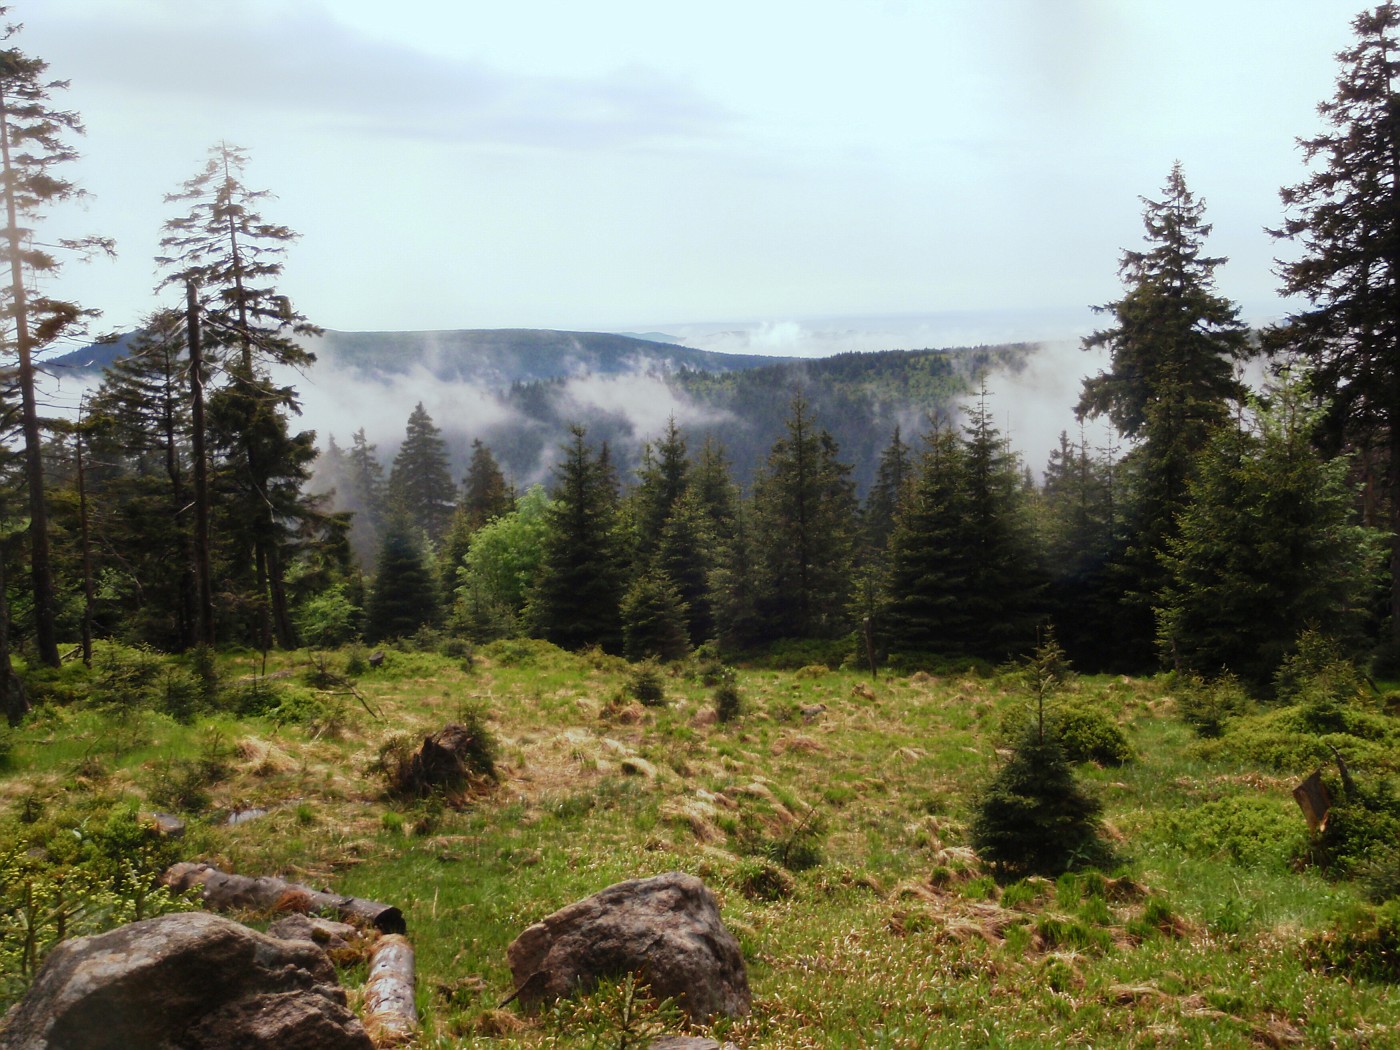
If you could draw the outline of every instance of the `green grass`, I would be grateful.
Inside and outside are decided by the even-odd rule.
[[[246,874],[276,874],[399,905],[417,950],[423,1047],[588,1047],[627,1007],[624,987],[602,993],[594,1004],[525,1016],[497,1006],[512,990],[504,948],[531,921],[614,882],[676,869],[697,873],[715,892],[749,964],[754,1014],[713,1029],[745,1048],[1141,1046],[1386,1045],[1400,1020],[1394,987],[1307,969],[1303,943],[1357,906],[1355,887],[1294,868],[1292,857],[1307,831],[1288,793],[1305,770],[1281,770],[1199,742],[1179,718],[1164,682],[1080,678],[1068,699],[1104,713],[1125,730],[1135,758],[1121,767],[1079,769],[1102,800],[1122,870],[1001,886],[981,871],[965,840],[976,790],[995,772],[1005,724],[1030,702],[1010,678],[870,677],[846,672],[739,670],[744,712],[731,723],[714,721],[712,687],[679,669],[664,677],[666,707],[642,708],[626,697],[627,664],[598,654],[569,655],[542,643],[501,642],[481,648],[470,672],[459,659],[394,651],[356,685],[379,720],[354,701],[316,725],[202,716],[188,726],[150,710],[47,705],[15,733],[0,792],[6,821],[36,794],[56,805],[75,791],[147,798],[168,766],[223,752],[225,769],[205,786],[209,804],[193,815],[188,851]],[[370,769],[380,744],[395,732],[427,734],[470,703],[481,703],[500,744],[500,784],[459,807],[390,801]],[[253,804],[271,810],[263,819],[227,828],[221,814]],[[223,658],[224,681],[254,672],[256,657]],[[307,654],[281,654],[267,670],[307,667]]]

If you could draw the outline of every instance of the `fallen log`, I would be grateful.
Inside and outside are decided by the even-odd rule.
[[[343,920],[371,925],[385,934],[403,934],[407,926],[399,908],[360,898],[327,893],[271,876],[251,877],[225,873],[211,865],[195,862],[182,862],[171,866],[162,876],[162,883],[178,891],[198,887],[203,901],[216,910],[293,911],[312,913],[333,913]]]
[[[415,1003],[415,956],[411,943],[402,935],[388,935],[379,939],[372,950],[364,996],[364,1025],[377,1047],[394,1047],[411,1041],[415,1037],[418,1022]]]

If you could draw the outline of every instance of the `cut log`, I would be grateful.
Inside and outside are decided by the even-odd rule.
[[[194,862],[182,862],[169,867],[161,880],[173,889],[182,890],[198,887],[203,901],[216,910],[293,911],[312,913],[333,913],[346,921],[371,925],[385,934],[401,934],[407,931],[405,921],[398,907],[354,897],[332,894],[270,876],[251,877],[225,873],[211,865]]]
[[[402,935],[386,935],[379,940],[372,951],[364,998],[364,1023],[377,1047],[394,1047],[412,1041],[415,1036],[418,1022],[415,1003],[415,956],[411,943]]]

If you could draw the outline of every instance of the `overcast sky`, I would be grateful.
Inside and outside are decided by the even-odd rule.
[[[1281,250],[1263,231],[1281,220],[1277,190],[1304,177],[1295,137],[1317,131],[1316,104],[1335,90],[1335,52],[1349,45],[1356,0],[628,0],[14,0],[9,16],[26,24],[16,43],[71,83],[64,100],[88,125],[74,174],[94,196],[81,213],[57,212],[45,233],[100,233],[118,239],[119,259],[68,266],[55,292],[104,311],[103,328],[126,328],[155,306],[153,261],[162,222],[177,212],[161,199],[200,169],[209,147],[223,138],[249,150],[248,184],[275,192],[263,214],[299,231],[281,287],[314,322],[341,331],[521,327],[642,331],[730,323],[783,333],[819,318],[889,315],[1030,316],[1071,331],[1093,326],[1088,306],[1118,297],[1118,252],[1141,243],[1141,195],[1155,196],[1177,158],[1215,225],[1211,251],[1231,257],[1219,284],[1256,321],[1280,314],[1271,262]]]

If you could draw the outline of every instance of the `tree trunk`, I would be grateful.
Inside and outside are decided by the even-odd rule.
[[[205,445],[204,378],[199,308],[194,282],[187,284],[187,327],[189,351],[192,412],[192,449],[195,496],[194,501],[194,535],[193,540],[198,613],[196,636],[199,645],[212,646],[215,640],[212,589],[207,455]]]
[[[206,863],[182,862],[169,867],[162,877],[162,883],[178,891],[199,887],[202,900],[219,911],[244,909],[266,911],[276,910],[310,912],[333,911],[344,920],[371,925],[385,933],[403,933],[407,929],[401,911],[396,907],[359,898],[336,895],[273,877],[251,877],[225,873]]]
[[[415,956],[411,943],[403,935],[387,935],[377,942],[370,956],[369,972],[364,991],[364,1025],[377,1047],[399,1046],[412,1041],[416,1033],[418,1022],[415,1003]]]
[[[22,683],[14,673],[11,665],[9,628],[10,620],[7,592],[7,575],[5,568],[8,552],[0,541],[0,709],[10,726],[17,726],[31,707]]]
[[[47,507],[44,485],[41,434],[35,391],[35,374],[32,357],[34,348],[30,324],[28,292],[24,279],[23,258],[23,232],[19,225],[11,158],[10,120],[0,118],[0,166],[3,176],[11,270],[10,278],[21,403],[26,478],[29,501],[31,548],[31,579],[33,591],[36,644],[40,660],[56,669],[61,663],[57,641]]]

